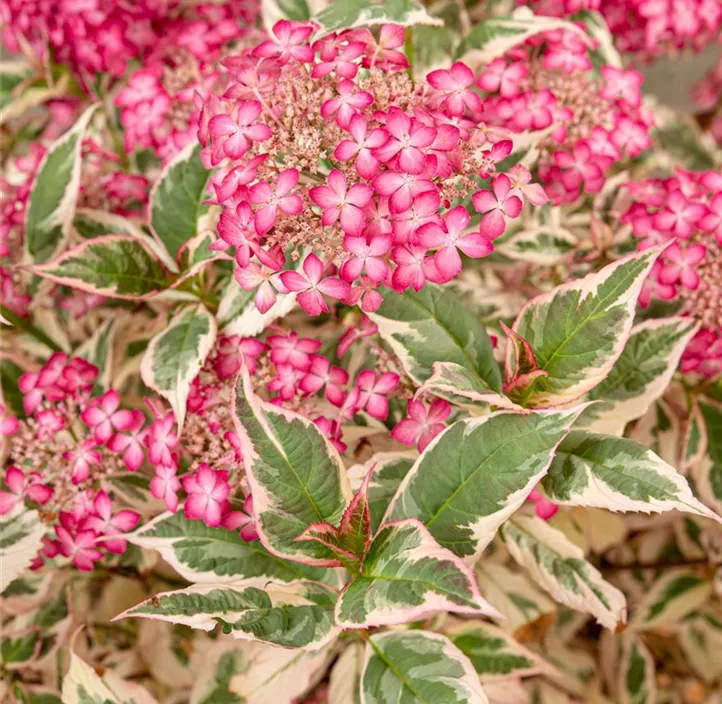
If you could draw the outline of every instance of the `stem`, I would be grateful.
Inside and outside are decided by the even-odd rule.
[[[23,330],[34,337],[40,342],[56,352],[62,351],[59,345],[55,342],[43,332],[27,320],[19,316],[5,307],[0,305],[0,314],[14,326]]]
[[[405,40],[404,47],[409,66],[408,71],[409,77],[413,80],[414,77],[413,72],[414,55],[413,32],[413,28],[408,26],[405,30]]]

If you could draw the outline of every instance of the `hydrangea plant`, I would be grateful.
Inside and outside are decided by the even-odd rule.
[[[0,486],[0,672],[7,701],[28,704],[462,704],[719,702],[722,694],[722,155],[720,70],[714,66],[689,97],[701,109],[695,118],[677,113],[644,91],[643,65],[669,52],[710,50],[722,28],[718,0],[492,0],[422,3],[418,0],[283,0],[203,2],[172,0],[0,0],[4,52],[0,89],[3,159],[0,257],[2,482]]]

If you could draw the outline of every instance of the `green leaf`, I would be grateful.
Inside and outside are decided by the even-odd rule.
[[[622,353],[605,378],[586,396],[587,400],[600,401],[587,409],[580,419],[578,425],[602,433],[621,435],[627,423],[644,415],[653,402],[666,390],[678,365],[683,351],[699,327],[690,318],[673,317],[649,320],[634,326]]]
[[[19,61],[10,61],[4,59],[0,68],[0,114],[13,100],[14,96],[13,94],[21,83],[33,77],[34,71],[31,66]]]
[[[372,466],[374,467],[368,490],[369,504],[371,519],[371,533],[375,534],[381,523],[382,518],[399,486],[414,463],[415,456],[410,453],[395,453],[378,453],[374,455],[363,465],[356,465],[348,469],[348,474],[352,488],[356,491]]]
[[[386,514],[386,520],[417,518],[426,525],[439,543],[471,562],[475,561],[493,538],[498,527],[518,509],[549,467],[555,449],[581,411],[581,407],[567,411],[546,411],[527,414],[500,412],[455,423],[434,439],[407,474]]]
[[[706,434],[708,441],[707,456],[703,458],[699,464],[694,467],[694,474],[697,488],[702,499],[717,512],[722,512],[722,406],[699,399],[699,408],[704,420]]]
[[[425,25],[432,25],[439,26],[443,24],[441,20],[428,14],[422,3],[415,0],[387,0],[381,4],[369,0],[344,0],[331,3],[312,18],[321,25],[321,29],[315,38],[340,30],[363,26],[371,26],[392,23],[404,26]]]
[[[74,355],[86,360],[98,368],[99,374],[95,384],[104,391],[110,387],[110,382],[113,365],[113,349],[119,317],[109,317],[83,344],[74,351]]]
[[[208,527],[201,521],[191,521],[184,518],[182,514],[163,513],[128,536],[128,541],[143,548],[159,550],[160,554],[181,576],[190,581],[207,584],[240,584],[245,581],[256,583],[264,581],[287,582],[305,579],[335,583],[333,572],[286,561],[268,552],[258,541],[245,542],[236,531]]]
[[[495,677],[503,678],[514,677],[523,677],[542,674],[551,674],[556,671],[532,651],[524,647],[514,638],[499,628],[483,621],[470,621],[445,632],[455,646],[468,657],[479,676],[485,679]]]
[[[255,395],[247,369],[243,368],[232,396],[231,405],[236,431],[240,439],[245,470],[254,499],[256,526],[263,544],[274,554],[318,566],[334,564],[333,554],[327,547],[313,542],[298,542],[297,538],[313,523],[326,522],[337,526],[351,496],[347,475],[338,453],[313,422],[303,416],[263,401]]]
[[[585,33],[571,22],[551,17],[535,15],[527,8],[519,8],[509,17],[494,17],[477,24],[473,28],[456,49],[455,60],[462,60],[475,70],[497,58],[501,57],[514,47],[541,33],[561,29],[575,33],[586,42],[590,41]]]
[[[386,704],[390,702],[409,704],[486,704],[488,700],[482,689],[478,676],[468,658],[443,635],[425,631],[391,632],[373,634],[367,642],[361,685],[362,689],[361,701],[365,704]]]
[[[638,605],[630,624],[636,631],[674,625],[690,613],[702,606],[712,594],[712,583],[690,568],[678,568],[666,571],[646,592]]]
[[[261,13],[266,31],[269,35],[272,33],[272,28],[275,23],[280,20],[285,19],[296,21],[305,21],[311,18],[311,12],[307,0],[261,0]]]
[[[26,510],[24,506],[20,506],[0,518],[0,562],[3,566],[0,570],[0,593],[4,592],[5,588],[28,567],[40,548],[42,538],[45,533],[45,525],[40,522],[38,513],[34,510]]]
[[[164,245],[171,256],[176,257],[178,251],[183,244],[198,234],[198,220],[201,214],[209,173],[202,164],[200,158],[200,144],[191,143],[177,155],[165,168],[151,191],[150,198],[150,222],[153,233]]]
[[[720,620],[719,615],[709,611],[701,611],[692,614],[682,622],[677,630],[680,644],[686,656],[689,666],[709,685],[722,675],[722,658],[718,657],[722,649],[722,620]]]
[[[61,255],[55,260],[42,265],[29,267],[30,271],[55,283],[91,293],[109,297],[137,301],[149,298],[168,288],[172,283],[171,274],[145,242],[128,235],[107,235],[99,238],[86,241]]]
[[[216,320],[201,304],[183,309],[174,316],[168,327],[151,340],[144,354],[140,370],[143,381],[147,386],[168,400],[174,412],[180,436],[184,422],[186,410],[186,404],[191,384],[201,369],[216,339]]]
[[[427,285],[418,292],[409,291],[401,295],[387,289],[383,291],[384,300],[380,308],[369,316],[378,326],[380,334],[400,360],[405,370],[416,383],[420,384],[432,375],[434,362],[453,362],[476,374],[494,391],[501,392],[501,373],[493,355],[493,349],[487,333],[481,322],[466,310],[457,293],[450,287]]]
[[[278,294],[276,302],[266,313],[260,313],[254,303],[255,291],[249,291],[242,289],[233,278],[228,284],[219,305],[217,316],[222,332],[227,335],[254,336],[262,332],[276,319],[285,317],[296,305],[296,293]]]
[[[81,148],[86,129],[98,105],[91,105],[81,116],[72,128],[58,139],[50,146],[37,171],[29,198],[25,223],[25,239],[26,259],[35,264],[43,264],[56,255],[69,237],[80,185],[81,171]]]
[[[715,149],[714,142],[704,138],[699,127],[692,116],[685,116],[676,111],[669,110],[660,114],[661,119],[651,133],[653,141],[660,150],[664,152],[683,168],[700,171],[713,169],[720,164],[719,150]]]
[[[552,266],[565,261],[578,245],[577,239],[570,231],[560,228],[552,228],[545,225],[531,230],[526,230],[515,233],[503,241],[496,250],[513,260],[526,262],[543,266]]]
[[[25,418],[25,414],[23,406],[23,394],[19,390],[18,385],[19,379],[26,371],[10,360],[4,358],[0,360],[0,378],[2,385],[2,397],[4,402],[12,414],[19,418]]]
[[[620,704],[656,704],[658,700],[657,693],[655,663],[650,653],[642,641],[630,634],[625,634],[622,638],[622,648],[620,660],[618,667],[617,686],[619,700]]]
[[[335,638],[339,630],[335,625],[333,615],[336,593],[329,588],[313,582],[296,582],[290,585],[270,582],[263,585],[263,589],[252,586],[216,585],[197,584],[182,590],[160,594],[125,611],[113,620],[131,617],[149,618],[209,631],[221,623],[225,632],[236,638],[292,648],[318,650]]]
[[[517,515],[502,526],[501,532],[504,542],[512,557],[528,571],[533,581],[550,593],[555,600],[573,609],[593,615],[602,626],[614,631],[620,623],[626,622],[626,601],[623,593],[603,579],[600,573],[584,559],[584,552],[569,540],[564,534],[548,525],[545,521],[535,517]]]
[[[573,430],[562,442],[558,448],[548,473],[543,482],[544,491],[553,502],[570,505],[602,508],[614,511],[639,511],[647,513],[676,510],[706,517],[722,523],[722,519],[695,498],[684,477],[645,446],[633,440]]]
[[[520,402],[525,406],[560,405],[577,399],[590,391],[605,379],[622,353],[632,327],[637,298],[645,279],[661,250],[657,247],[625,257],[582,279],[564,284],[531,300],[523,307],[512,328],[532,346],[540,370],[545,371],[548,375],[535,378],[523,392]]]
[[[522,410],[507,397],[493,390],[477,375],[461,365],[451,362],[435,362],[432,368],[434,373],[419,387],[418,394],[426,393],[441,397],[473,413],[480,409],[497,408]]]
[[[22,633],[5,633],[0,644],[0,662],[2,662],[3,666],[10,665],[16,666],[22,663],[27,663],[35,658],[39,651],[41,644],[40,634],[37,628],[31,628]]]
[[[364,628],[403,623],[423,619],[436,612],[445,611],[457,613],[499,615],[496,611],[482,599],[472,573],[453,553],[438,545],[426,528],[417,520],[406,520],[383,525],[369,547],[363,565],[362,574],[345,587],[336,605],[336,622],[344,628]]]

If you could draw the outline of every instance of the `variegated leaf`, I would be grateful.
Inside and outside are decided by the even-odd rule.
[[[587,33],[599,44],[589,52],[595,67],[597,71],[601,65],[609,65],[618,69],[623,68],[622,58],[614,43],[614,39],[604,18],[599,12],[591,10],[583,10],[574,14],[572,19],[583,23]]]
[[[75,208],[80,187],[81,167],[81,147],[86,129],[98,106],[93,104],[85,110],[73,127],[64,134],[50,146],[38,168],[29,197],[25,222],[25,255],[28,262],[41,265],[55,256],[70,236]]]
[[[511,16],[490,18],[476,25],[456,49],[455,59],[465,61],[474,71],[500,57],[514,47],[525,42],[533,36],[558,29],[563,29],[578,35],[585,43],[589,43],[589,39],[582,29],[570,22],[560,19],[533,14],[528,8],[518,8]]]
[[[334,621],[333,611],[336,599],[336,592],[315,582],[299,582],[284,584],[269,582],[262,588],[248,586],[196,584],[181,590],[159,594],[125,611],[113,620],[130,617],[150,618],[210,631],[221,622],[225,632],[239,639],[262,642],[285,647],[318,650],[335,638],[339,630]]]
[[[499,615],[492,607],[482,599],[472,573],[453,553],[439,545],[424,526],[417,520],[405,520],[383,525],[372,542],[364,560],[361,574],[345,587],[336,605],[336,622],[344,628],[364,628],[403,623],[422,619],[435,612],[446,611],[457,613]]]
[[[622,643],[620,661],[618,665],[617,688],[617,697],[620,704],[654,704],[658,702],[657,696],[656,675],[654,661],[646,646],[632,634],[621,635]]]
[[[507,548],[514,559],[529,572],[534,582],[548,591],[555,600],[573,609],[592,614],[600,624],[611,630],[626,621],[626,601],[623,593],[603,579],[601,575],[584,557],[583,551],[569,540],[564,534],[548,525],[545,521],[535,517],[518,515],[504,524],[500,530]]]
[[[105,390],[109,387],[113,366],[113,352],[115,336],[119,321],[119,317],[110,317],[74,352],[75,356],[83,358],[98,368],[99,373],[96,383],[101,389]]]
[[[452,362],[435,362],[432,367],[433,373],[419,388],[418,394],[427,393],[441,397],[454,404],[473,412],[491,407],[522,410],[507,397],[489,387],[483,379],[463,366]]]
[[[512,632],[537,620],[551,616],[557,608],[556,604],[537,588],[526,576],[501,565],[483,561],[477,567],[477,579],[482,595],[505,617],[498,622],[501,627]]]
[[[360,704],[360,688],[361,672],[364,660],[364,650],[362,644],[358,642],[352,642],[341,654],[331,670],[329,677],[328,704]]]
[[[263,18],[263,23],[267,33],[271,34],[273,26],[277,21],[285,19],[297,21],[304,21],[310,19],[311,15],[311,11],[307,0],[261,0],[261,14]]]
[[[637,298],[645,279],[661,250],[657,247],[632,254],[609,265],[597,273],[590,274],[578,281],[571,281],[533,299],[522,308],[512,328],[532,346],[539,368],[547,375],[536,377],[515,399],[525,406],[539,406],[558,405],[570,402],[586,394],[605,379],[624,349],[632,326]]]
[[[517,510],[549,467],[556,447],[566,434],[582,408],[567,411],[544,411],[522,414],[504,411],[455,423],[434,439],[407,474],[386,514],[386,520],[417,518],[424,523],[439,543],[473,563],[493,538],[498,527]]]
[[[695,498],[684,477],[645,446],[632,440],[582,431],[572,431],[560,444],[543,483],[544,491],[553,502],[570,505],[594,507],[617,511],[639,511],[647,513],[675,510],[707,517],[722,523],[722,519]]]
[[[544,266],[552,266],[566,260],[578,245],[576,237],[570,232],[562,228],[554,228],[546,226],[542,226],[529,230],[525,230],[515,233],[502,241],[495,250],[516,261],[521,261]]]
[[[71,651],[70,656],[70,667],[63,680],[62,693],[62,701],[66,704],[121,704],[124,700],[122,692],[114,693],[92,667]]]
[[[719,655],[722,651],[722,614],[718,611],[706,610],[692,614],[681,622],[677,630],[679,641],[691,668],[707,683],[712,683],[722,675],[722,659]]]
[[[588,428],[594,432],[621,435],[627,423],[642,416],[669,385],[686,345],[698,329],[698,325],[688,318],[674,317],[649,320],[633,327],[624,349],[604,380],[588,394],[587,399],[600,402],[590,406],[579,420],[579,426]]]
[[[258,541],[245,542],[236,531],[208,527],[201,521],[185,519],[182,514],[164,513],[147,523],[127,537],[130,542],[143,548],[158,550],[163,558],[183,577],[192,582],[211,584],[234,584],[248,583],[260,586],[267,581],[284,582],[307,579],[335,583],[332,573],[326,570],[286,561],[268,552]]]
[[[386,704],[390,702],[402,702],[409,704],[443,703],[448,704],[487,704],[488,700],[471,663],[445,636],[427,631],[391,632],[373,634],[367,642],[361,685],[361,704]]]
[[[170,287],[173,282],[171,274],[147,243],[128,235],[106,235],[85,242],[65,252],[54,260],[41,265],[28,267],[30,271],[55,283],[91,293],[114,298],[139,301],[147,299]]]
[[[174,316],[167,328],[153,338],[150,342],[144,354],[140,369],[143,382],[150,388],[168,400],[174,412],[180,436],[184,422],[186,410],[186,403],[192,382],[198,374],[216,339],[216,319],[200,304],[196,306],[184,308]]]
[[[348,476],[352,487],[356,492],[372,466],[373,470],[368,488],[369,506],[371,517],[371,528],[372,534],[376,532],[381,523],[382,518],[405,476],[414,464],[416,454],[408,453],[376,453],[364,465],[355,465],[348,470]]]
[[[403,365],[404,369],[415,382],[420,384],[432,375],[434,362],[452,362],[460,365],[481,378],[486,385],[495,391],[500,392],[502,382],[500,369],[494,359],[492,345],[483,324],[465,308],[456,292],[450,287],[427,285],[418,292],[408,291],[402,295],[384,289],[384,300],[378,311],[368,315],[378,327],[380,335],[388,343]]]
[[[37,511],[31,510],[25,510],[21,505],[10,513],[2,517],[0,521],[0,593],[4,592],[14,579],[27,569],[40,548],[42,538],[45,533],[45,526],[40,521]]]
[[[705,422],[698,404],[696,400],[692,400],[683,438],[682,461],[681,471],[685,473],[702,459],[706,455],[708,446],[708,441]]]
[[[694,475],[698,492],[703,501],[719,513],[722,512],[722,405],[704,400],[699,400],[699,407],[705,426],[705,432],[707,439],[707,455],[703,457],[695,468]]]
[[[644,595],[642,601],[638,604],[630,624],[635,630],[645,630],[662,626],[674,625],[688,614],[702,606],[712,594],[712,582],[689,568],[676,568],[665,572]]]
[[[303,416],[263,401],[255,395],[248,372],[244,366],[234,390],[231,405],[236,432],[240,438],[244,464],[253,496],[256,526],[263,544],[274,554],[318,566],[334,564],[333,554],[328,548],[315,542],[296,540],[312,523],[324,522],[337,525],[351,497],[351,492],[346,473],[338,453],[314,423]]]
[[[357,27],[379,25],[391,23],[404,26],[425,25],[432,25],[439,26],[443,24],[441,20],[428,14],[422,3],[417,0],[388,0],[383,3],[378,3],[367,0],[344,0],[340,2],[333,2],[314,16],[314,20],[319,23],[321,28],[316,38],[335,31]]]
[[[150,224],[154,234],[164,245],[171,256],[175,258],[178,251],[185,242],[198,234],[198,220],[202,212],[204,196],[209,175],[200,159],[200,145],[193,142],[177,154],[165,168],[150,193]]]
[[[261,314],[254,303],[255,291],[245,291],[233,280],[230,281],[220,302],[217,316],[222,332],[227,335],[254,336],[259,334],[275,320],[286,316],[296,306],[296,293],[277,294],[277,300],[267,312]]]
[[[525,647],[514,638],[498,627],[482,621],[472,621],[447,629],[445,633],[456,647],[467,656],[483,682],[492,679],[507,679],[511,677],[525,677],[542,674],[552,674],[556,669],[547,663],[535,653]]]

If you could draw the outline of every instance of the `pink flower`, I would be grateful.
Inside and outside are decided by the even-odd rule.
[[[228,473],[224,471],[215,471],[206,464],[201,464],[193,475],[187,475],[182,478],[183,487],[188,495],[184,505],[184,516],[190,520],[203,520],[209,527],[218,527],[221,523],[223,516],[229,509],[228,497],[230,490],[228,482]]]
[[[352,79],[356,76],[359,67],[358,63],[353,62],[363,55],[365,50],[365,44],[362,42],[350,42],[340,50],[335,46],[326,47],[321,49],[320,54],[321,61],[313,66],[312,78],[321,78],[335,72],[337,76],[348,79]]]
[[[337,347],[337,353],[339,357],[343,357],[354,342],[364,337],[369,337],[375,335],[378,330],[377,326],[366,316],[362,316],[361,327],[353,326],[349,327],[339,339]]]
[[[33,473],[27,476],[17,467],[11,466],[6,470],[4,481],[8,491],[0,490],[0,515],[4,515],[10,512],[17,504],[21,504],[25,497],[40,505],[47,504],[53,493],[53,489],[49,486],[41,483],[39,474]]]
[[[91,466],[100,464],[101,458],[100,452],[96,448],[97,444],[95,440],[88,438],[82,442],[73,450],[63,453],[63,458],[71,463],[71,480],[73,484],[78,484],[83,482],[88,478]]]
[[[294,398],[304,373],[288,364],[280,364],[276,366],[274,378],[267,384],[270,391],[278,392],[281,401],[289,401]]]
[[[389,197],[389,207],[392,214],[399,214],[409,209],[415,197],[427,191],[435,191],[436,187],[426,174],[403,173],[394,171],[381,172],[374,180],[373,187],[380,195]]]
[[[108,448],[114,452],[118,453],[123,452],[123,460],[127,468],[132,472],[137,470],[143,463],[145,456],[145,452],[143,448],[144,437],[146,432],[144,428],[145,418],[144,414],[138,409],[132,410],[132,423],[127,429],[128,433],[117,433],[112,436],[108,443]]]
[[[321,346],[321,341],[313,338],[299,338],[296,332],[292,332],[287,335],[273,335],[266,338],[271,348],[270,359],[276,365],[288,364],[295,369],[305,372],[310,369],[313,355]]]
[[[129,429],[134,421],[133,415],[130,410],[117,410],[120,403],[119,395],[114,389],[110,389],[102,396],[92,401],[81,413],[81,418],[89,427],[93,428],[95,440],[100,444],[105,444],[116,431],[123,431]]]
[[[81,529],[73,518],[71,514],[66,512],[60,512],[59,518],[60,523],[55,526],[55,530],[59,545],[58,546],[60,554],[67,558],[71,558],[73,564],[81,571],[92,571],[95,562],[102,558],[102,552],[94,547],[98,536],[95,531],[88,529]]]
[[[136,526],[140,519],[140,514],[130,510],[120,510],[113,515],[110,497],[103,491],[99,491],[94,499],[93,506],[94,514],[87,517],[83,524],[84,529],[90,529],[101,535],[109,537],[102,541],[102,545],[111,552],[117,554],[123,554],[127,547],[127,541],[121,538],[111,536],[118,536],[131,530]]]
[[[722,245],[722,191],[715,194],[709,204],[709,212],[698,221],[697,226],[704,232],[714,233],[718,244]]]
[[[384,24],[381,28],[377,45],[374,54],[376,60],[385,62],[405,69],[408,65],[408,61],[404,53],[395,50],[404,45],[405,38],[404,27],[396,24]]]
[[[441,69],[433,71],[427,75],[426,79],[443,97],[441,102],[444,108],[449,114],[457,116],[463,115],[467,107],[473,112],[481,110],[482,106],[481,99],[470,87],[474,82],[474,74],[463,62],[457,62],[448,70]]]
[[[165,466],[161,465],[155,467],[155,475],[150,484],[150,493],[156,498],[164,501],[168,509],[173,513],[177,512],[178,504],[178,500],[177,493],[181,485],[180,481],[176,475],[176,468],[172,466]]]
[[[296,271],[285,271],[280,274],[281,281],[288,290],[298,292],[297,300],[305,312],[311,315],[317,315],[323,312],[328,312],[328,307],[324,299],[323,294],[336,299],[343,299],[348,295],[350,288],[348,283],[336,277],[328,277],[322,280],[324,266],[315,254],[311,253],[305,259],[303,265],[304,276]]]
[[[222,241],[227,245],[236,247],[235,257],[239,266],[243,267],[247,266],[253,253],[257,248],[256,240],[257,236],[253,211],[251,205],[246,201],[241,201],[234,211],[227,207],[221,214],[217,228]]]
[[[473,205],[477,211],[484,214],[480,226],[480,234],[492,240],[502,234],[506,228],[505,216],[516,218],[522,210],[522,202],[518,196],[510,194],[511,186],[510,179],[504,174],[499,174],[492,179],[491,185],[493,192],[487,191],[479,191],[472,196]]]
[[[397,265],[392,275],[391,285],[396,292],[402,292],[411,287],[417,292],[423,287],[427,280],[434,281],[440,278],[433,259],[427,258],[427,249],[420,245],[404,245],[406,246],[394,247],[392,254],[392,259]]]
[[[516,129],[520,131],[531,129],[534,130],[540,130],[550,126],[554,121],[554,110],[557,106],[557,101],[551,90],[545,89],[535,93],[527,93],[520,97],[521,102],[514,114],[513,119],[513,124]]]
[[[262,268],[254,262],[250,262],[245,268],[236,268],[234,271],[234,277],[243,290],[252,290],[257,289],[254,301],[257,309],[262,313],[266,313],[277,301],[276,290],[283,287],[277,272],[267,268]]]
[[[347,371],[337,366],[331,366],[327,357],[320,355],[312,355],[310,367],[299,383],[299,388],[305,393],[310,395],[319,392],[325,385],[325,397],[334,405],[341,406],[344,399],[344,392],[342,387],[348,383],[349,376]]]
[[[640,106],[641,102],[641,98],[640,87],[644,77],[639,72],[632,70],[627,71],[615,68],[612,66],[606,65],[601,67],[600,71],[605,83],[601,92],[602,97],[611,100],[620,100],[632,107],[636,108]]]
[[[422,192],[415,198],[410,208],[398,214],[393,224],[394,244],[402,244],[410,241],[416,243],[415,235],[419,228],[429,223],[440,223],[441,219],[438,213],[441,203],[440,196],[437,190]]]
[[[544,520],[548,520],[554,516],[558,510],[558,505],[548,500],[539,490],[534,488],[527,498],[530,502],[535,504],[535,510],[536,516]]]
[[[335,169],[330,172],[327,180],[328,186],[320,186],[312,188],[309,193],[311,200],[317,205],[323,209],[322,223],[326,226],[333,225],[339,218],[342,230],[349,235],[358,235],[364,228],[366,221],[362,208],[367,205],[373,196],[373,188],[363,184],[356,184],[348,188],[346,180],[341,172]]]
[[[489,255],[493,249],[491,242],[488,238],[477,232],[464,235],[463,231],[469,226],[470,217],[464,206],[457,206],[444,215],[444,227],[432,223],[422,226],[417,232],[417,237],[420,244],[427,248],[439,248],[434,258],[436,269],[445,282],[455,277],[462,270],[462,261],[457,249],[472,258],[481,258]]]
[[[625,149],[630,157],[636,157],[645,149],[649,148],[652,144],[648,132],[648,127],[641,122],[635,121],[627,117],[619,117],[611,134],[611,142],[620,150]]]
[[[245,362],[250,374],[254,374],[257,368],[256,358],[266,347],[262,341],[250,337],[242,338],[236,335],[221,338],[218,347],[218,354],[215,366],[219,379],[224,380],[234,376],[240,370],[242,362]]]
[[[398,375],[392,372],[386,372],[377,379],[375,373],[371,370],[364,370],[358,374],[353,391],[348,401],[348,405],[353,408],[355,412],[365,409],[372,417],[383,420],[388,416],[388,402],[386,395],[397,387],[400,379]]]
[[[665,210],[656,214],[653,221],[654,227],[663,232],[667,232],[676,237],[688,239],[702,217],[707,213],[703,205],[691,202],[679,191],[674,191],[668,197]]]
[[[595,193],[601,190],[604,183],[604,171],[612,165],[613,161],[610,157],[604,157],[592,153],[590,146],[585,140],[579,140],[574,146],[572,151],[562,151],[554,153],[555,164],[564,170],[561,177],[565,188],[570,191],[576,191],[584,181],[585,186],[584,190],[589,193]]]
[[[286,20],[279,20],[274,25],[272,29],[276,41],[269,39],[261,44],[252,51],[255,56],[267,58],[275,58],[280,64],[284,64],[293,59],[300,62],[313,62],[314,54],[307,42],[313,31],[313,27],[309,24]]]
[[[388,262],[382,257],[391,249],[392,236],[384,234],[369,238],[362,236],[355,237],[348,235],[344,238],[344,248],[354,256],[344,262],[339,272],[342,279],[351,282],[360,277],[364,270],[368,278],[375,283],[383,282],[387,279],[389,272]]]
[[[370,106],[374,100],[373,96],[369,93],[365,91],[354,91],[355,86],[352,81],[344,79],[336,86],[338,94],[337,97],[325,101],[321,107],[321,114],[324,118],[335,114],[337,124],[344,129],[349,129],[351,118],[356,114]]]
[[[226,515],[223,521],[223,526],[230,530],[238,530],[240,527],[240,535],[244,541],[249,542],[258,540],[259,536],[256,527],[253,509],[253,500],[250,493],[245,499],[243,504],[242,511],[233,511]]]
[[[521,62],[517,62],[507,65],[505,58],[497,58],[488,64],[480,74],[477,81],[477,85],[484,91],[493,92],[499,91],[502,96],[508,98],[517,95],[520,91],[520,85],[522,81],[528,74],[528,67]]]
[[[664,264],[659,274],[659,283],[670,285],[678,282],[688,290],[696,290],[700,282],[700,278],[695,267],[704,260],[707,252],[706,247],[701,244],[691,244],[683,248],[675,241],[663,252],[664,260],[668,260],[673,263]]]
[[[149,450],[149,459],[152,464],[156,465],[171,466],[175,464],[170,450],[177,445],[178,439],[173,430],[175,423],[175,418],[172,412],[157,418],[152,422],[144,439],[144,441]]]
[[[384,125],[390,136],[386,142],[372,151],[373,156],[386,163],[391,162],[395,167],[406,173],[418,174],[422,172],[426,163],[425,150],[430,147],[437,135],[437,130],[427,126],[415,118],[411,118],[398,108],[390,108]]]
[[[50,439],[59,431],[65,427],[66,421],[64,417],[58,412],[49,409],[45,409],[35,413],[35,418],[38,424],[37,438],[40,439],[46,438]]]
[[[521,164],[516,164],[506,173],[510,179],[512,190],[519,193],[531,203],[537,206],[543,205],[550,200],[540,184],[530,183],[532,177],[527,167]]]
[[[251,147],[254,142],[261,142],[269,139],[273,134],[267,125],[256,121],[262,110],[261,104],[257,101],[243,101],[235,105],[230,115],[226,114],[217,114],[210,119],[208,126],[212,146],[213,164],[217,164],[226,156],[232,159],[240,159]]]
[[[8,413],[6,407],[0,403],[0,435],[7,436],[12,435],[19,429],[19,423],[18,419]]]
[[[451,405],[444,399],[435,399],[427,409],[421,401],[409,400],[407,406],[408,417],[400,421],[394,428],[391,434],[397,441],[410,446],[417,445],[419,452],[423,452],[433,438],[443,431],[445,427],[444,423],[451,413]]]
[[[340,142],[334,153],[335,158],[341,161],[347,161],[356,157],[354,165],[359,175],[366,179],[372,179],[378,171],[380,162],[371,152],[375,149],[381,147],[389,139],[389,133],[384,128],[374,128],[369,134],[366,119],[361,115],[356,114],[352,116],[349,123],[348,130],[353,139],[351,140],[346,139]]]
[[[255,213],[255,223],[258,234],[263,235],[270,231],[275,224],[278,210],[289,215],[299,214],[303,208],[303,201],[299,196],[291,193],[298,183],[299,179],[299,172],[295,169],[288,169],[278,174],[275,190],[265,181],[256,184],[249,189],[249,199],[252,204],[263,206]]]

